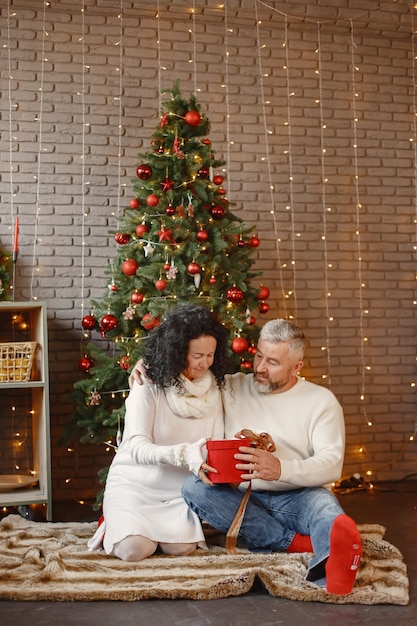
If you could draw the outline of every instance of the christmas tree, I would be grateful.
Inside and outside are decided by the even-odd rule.
[[[112,443],[117,448],[121,435],[129,372],[142,354],[147,334],[160,322],[170,307],[182,302],[192,302],[209,307],[228,329],[230,337],[230,371],[250,370],[258,332],[254,313],[267,313],[269,289],[253,279],[260,275],[251,271],[254,251],[260,243],[254,232],[232,213],[223,184],[225,178],[219,169],[225,162],[216,159],[209,137],[209,122],[192,95],[188,101],[183,99],[177,81],[170,92],[171,98],[164,103],[160,121],[151,138],[151,151],[139,156],[141,160],[132,183],[134,195],[119,222],[114,238],[117,244],[116,256],[106,269],[109,282],[103,301],[91,301],[91,312],[81,320],[85,338],[96,332],[98,341],[83,345],[79,368],[85,376],[75,383],[75,427],[81,442]]]

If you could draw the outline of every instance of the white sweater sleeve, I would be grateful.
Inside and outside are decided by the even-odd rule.
[[[206,438],[202,438],[195,443],[183,443],[170,446],[162,446],[143,441],[136,441],[134,446],[132,446],[132,454],[136,463],[141,464],[168,464],[176,466],[184,466],[188,467],[190,471],[197,475],[201,466],[204,461],[202,453],[202,448],[206,443]]]

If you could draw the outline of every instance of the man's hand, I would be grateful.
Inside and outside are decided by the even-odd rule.
[[[242,481],[257,479],[272,481],[279,480],[281,473],[281,465],[279,460],[273,454],[262,449],[249,447],[245,446],[241,446],[238,453],[234,455],[235,459],[242,462],[236,464],[236,468],[244,471],[241,476]]]

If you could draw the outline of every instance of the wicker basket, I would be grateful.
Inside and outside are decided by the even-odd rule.
[[[30,380],[31,372],[34,358],[37,347],[37,342],[22,342],[20,343],[0,343],[0,382],[26,382]]]

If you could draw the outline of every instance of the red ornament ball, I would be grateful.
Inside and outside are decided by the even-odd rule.
[[[146,313],[142,319],[142,326],[147,330],[151,330],[159,325],[159,320],[157,317],[153,317],[151,313]]]
[[[212,285],[216,284],[217,280],[214,276],[211,276],[209,280],[209,283]]]
[[[227,290],[226,295],[227,300],[228,300],[233,303],[239,303],[243,301],[244,296],[243,291],[239,288],[235,286],[233,286]]]
[[[270,295],[270,291],[267,287],[263,286],[262,285],[259,292],[257,295],[257,299],[260,300],[264,300],[268,299]]]
[[[250,354],[255,355],[257,351],[257,350],[256,346],[252,345],[250,347],[249,345],[248,351]]]
[[[198,263],[194,262],[192,262],[188,264],[187,268],[187,272],[192,275],[195,275],[200,273],[201,271],[201,269]]]
[[[169,270],[171,266],[170,263],[166,262],[168,263],[165,263],[163,267],[165,271],[168,271]]]
[[[153,194],[149,194],[146,199],[146,204],[150,207],[154,207],[158,205],[159,201],[159,197],[155,194],[151,193]]]
[[[226,193],[225,189],[221,187],[218,189],[218,193],[221,195],[225,195]]]
[[[237,337],[232,340],[231,346],[232,350],[232,351],[238,354],[241,354],[247,351],[249,344],[247,340],[243,337]]]
[[[139,267],[139,265],[135,259],[126,259],[122,264],[121,268],[123,273],[128,276],[133,276],[137,273],[136,272]]]
[[[219,220],[223,218],[224,218],[225,214],[226,213],[224,208],[219,205],[215,205],[211,208],[210,212],[214,220]]]
[[[137,291],[136,291],[131,294],[131,298],[130,298],[132,303],[137,305],[142,303],[144,299],[144,295],[141,293]]]
[[[207,167],[203,167],[198,170],[198,176],[201,178],[208,178],[209,176],[209,170]]]
[[[143,237],[144,233],[149,232],[149,227],[145,224],[143,223],[136,226],[136,233],[139,237]]]
[[[264,302],[260,302],[258,308],[259,312],[263,314],[268,312],[270,308],[268,304]]]
[[[250,240],[248,241],[248,245],[253,248],[257,248],[260,244],[260,240],[255,236],[252,236]]]
[[[86,330],[92,330],[97,327],[97,322],[96,318],[92,315],[86,315],[82,320],[82,327]]]
[[[102,333],[102,334],[111,330],[115,329],[117,326],[117,319],[114,315],[108,314],[106,314],[101,320],[100,325]]]
[[[202,142],[203,144],[209,146],[207,145],[211,145],[211,140],[207,138],[205,138]]]
[[[167,282],[163,279],[159,279],[155,282],[155,286],[157,290],[162,291],[167,288]]]
[[[197,232],[196,237],[199,242],[205,242],[208,240],[209,236],[208,230],[202,229]]]
[[[127,244],[130,240],[130,235],[126,233],[115,233],[114,238],[117,244],[122,245],[123,245]]]
[[[224,180],[224,177],[220,175],[215,175],[213,178],[213,183],[218,186],[222,184]]]
[[[248,370],[252,369],[252,364],[251,362],[247,360],[243,360],[240,364],[240,368],[244,370]]]
[[[152,174],[152,169],[149,165],[145,164],[139,165],[136,171],[138,178],[145,180],[151,178]]]
[[[78,363],[78,366],[79,370],[85,373],[88,373],[90,369],[94,364],[94,361],[86,355],[80,359]]]
[[[139,206],[139,202],[137,198],[134,198],[130,200],[129,205],[131,209],[137,209]]]
[[[254,325],[256,322],[256,320],[254,316],[250,316],[249,321],[248,319],[248,324],[250,325]]]
[[[129,369],[130,365],[130,360],[128,356],[126,355],[125,355],[120,358],[119,363],[120,367],[125,371]]]
[[[191,110],[186,113],[185,117],[185,121],[191,126],[195,127],[199,125],[201,121],[201,116],[198,111],[195,110]]]
[[[171,205],[170,205],[166,208],[165,212],[167,216],[174,216],[176,212],[176,208]]]
[[[238,242],[237,243],[238,247],[243,247],[245,246],[245,242],[243,238],[239,238]]]

